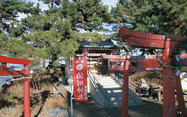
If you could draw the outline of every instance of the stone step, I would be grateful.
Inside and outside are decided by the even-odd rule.
[[[113,83],[100,83],[100,85],[104,86],[118,86],[120,89],[120,85]],[[113,87],[109,87],[111,88]],[[116,88],[117,87],[115,87],[115,88]]]
[[[96,73],[95,77],[99,83],[98,84],[99,88],[102,92],[107,102],[107,105],[105,106],[110,107],[121,107],[122,99],[122,89],[121,85],[120,85],[112,78],[108,76],[104,76],[98,75]],[[133,105],[137,104],[136,102],[131,95],[128,96],[129,100],[129,105]]]
[[[105,91],[108,93],[116,93],[121,92],[122,94],[122,88],[121,87],[117,88],[119,87],[115,88],[114,87],[110,88],[105,88]]]
[[[117,83],[113,80],[103,79],[98,79],[99,82],[114,82]]]
[[[110,100],[111,99],[118,99],[122,98],[122,93],[106,93],[105,95],[106,99]],[[130,98],[128,99],[132,99],[131,95],[127,96]]]
[[[99,82],[114,82],[117,83],[113,80],[103,79],[98,79]]]
[[[107,98],[108,97],[122,97],[122,92],[116,92],[114,93],[107,93],[105,94]]]
[[[106,76],[98,75],[93,75],[96,77],[108,78],[112,78],[110,76]]]
[[[113,102],[114,101],[122,101],[122,97],[121,96],[117,97],[110,96],[112,97],[106,97],[106,100],[109,101]],[[129,96],[129,100],[133,100],[131,96]]]
[[[122,94],[122,90],[107,90],[106,93],[116,93],[121,92]]]
[[[103,85],[101,84],[104,89],[107,88],[119,88],[121,86],[117,85],[109,85],[111,84],[107,85]]]
[[[95,78],[99,79],[100,81],[100,79],[105,80],[114,80],[109,77],[104,77],[106,78],[96,76]]]
[[[108,107],[121,107],[121,102],[109,102],[107,103]],[[134,100],[129,100],[129,104],[127,105],[132,105],[136,104]]]
[[[98,80],[99,83],[113,83],[118,84],[114,81],[102,80],[103,81]]]
[[[109,102],[117,101],[121,101],[122,99],[122,97],[120,96],[118,97],[106,97],[106,100]]]
[[[120,88],[120,85],[112,83],[97,83],[97,84],[106,89],[109,88]]]

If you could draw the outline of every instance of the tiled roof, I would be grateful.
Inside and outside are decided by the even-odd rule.
[[[85,41],[87,40],[79,41],[78,39],[77,43],[81,46],[79,47],[86,48],[121,48],[121,47],[116,45],[109,39],[105,41],[101,41],[100,43],[95,43],[91,44],[91,41]]]

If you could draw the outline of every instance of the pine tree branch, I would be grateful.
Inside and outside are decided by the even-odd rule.
[[[124,45],[121,37],[118,38],[123,49],[126,51],[127,55],[130,55],[130,52]],[[121,24],[122,23],[118,23],[118,25],[116,29],[116,31],[119,35],[119,31],[118,30]]]

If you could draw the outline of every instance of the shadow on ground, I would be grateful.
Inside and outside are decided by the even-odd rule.
[[[121,108],[105,108],[101,109],[97,108],[94,104],[89,101],[90,102],[84,102],[74,101],[74,117],[120,117],[121,113]],[[162,104],[152,102],[148,101],[144,101],[144,104],[135,106],[130,106],[129,109],[129,117],[162,117]]]

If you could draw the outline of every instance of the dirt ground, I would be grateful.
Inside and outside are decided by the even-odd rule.
[[[121,108],[108,108],[100,109],[95,106],[91,101],[86,102],[82,102],[74,101],[74,117],[120,117],[121,113]],[[144,104],[135,106],[130,106],[129,109],[129,117],[162,117],[163,111],[163,105],[162,101],[160,104],[158,101],[153,100],[149,100],[144,98]],[[63,110],[62,113],[66,113],[65,111],[71,111],[67,109],[68,110]],[[70,117],[66,114],[62,117]],[[187,108],[187,101],[186,103],[185,102]]]
[[[121,108],[109,108],[99,109],[93,104],[89,102],[75,102],[74,105],[74,117],[120,117],[121,113]],[[162,115],[162,105],[157,103],[146,101],[145,100],[143,105],[131,106],[129,108],[129,117],[161,117]],[[85,112],[85,108],[86,106],[86,110]]]
[[[70,117],[71,110],[70,109],[70,105],[68,102],[68,97],[67,90],[61,85],[56,88],[58,88],[58,92],[61,92],[61,94],[53,94],[55,93],[46,96],[46,98],[44,94],[43,102],[43,106],[41,110],[41,105],[38,103],[32,104],[31,102],[31,116],[34,117]],[[103,109],[98,108],[93,104],[93,100],[89,97],[89,101],[85,102],[75,101],[73,101],[73,111],[74,117],[120,117],[121,113],[121,108],[101,108]],[[144,99],[143,97],[144,103],[145,104],[134,106],[130,106],[129,109],[129,117],[162,117],[162,108],[163,104],[155,100],[151,100],[145,97]],[[23,117],[24,113],[23,112],[23,104],[18,103],[14,106],[12,106],[4,107],[0,109],[0,117]],[[59,107],[60,106],[62,106],[62,108],[57,115],[52,114],[50,111],[55,109]],[[9,92],[14,91],[19,92],[21,96],[23,92],[22,90],[18,91],[18,88],[13,89],[14,87],[10,89],[9,88]],[[33,102],[37,99],[32,95],[32,102]],[[47,86],[43,89],[47,89],[47,87],[51,89],[52,87]],[[33,94],[34,94],[34,90],[31,90],[31,94]],[[42,90],[43,94],[47,90]],[[187,102],[185,102],[186,106],[187,108]],[[51,92],[55,92],[51,90],[50,93]]]
[[[84,102],[74,101],[73,109],[73,113],[74,117],[120,117],[121,113],[121,108],[106,108],[100,109],[95,106],[92,102],[93,101]],[[158,103],[157,101],[152,100],[150,101],[146,99],[145,101],[144,99],[144,103],[143,105],[131,106],[129,108],[129,117],[162,117],[162,103]],[[57,116],[60,117],[70,117],[70,106],[68,106],[68,103],[66,103],[61,111]],[[49,116],[49,114],[44,117],[50,117],[55,116],[51,114]],[[186,102],[186,106],[187,108],[187,104]]]

